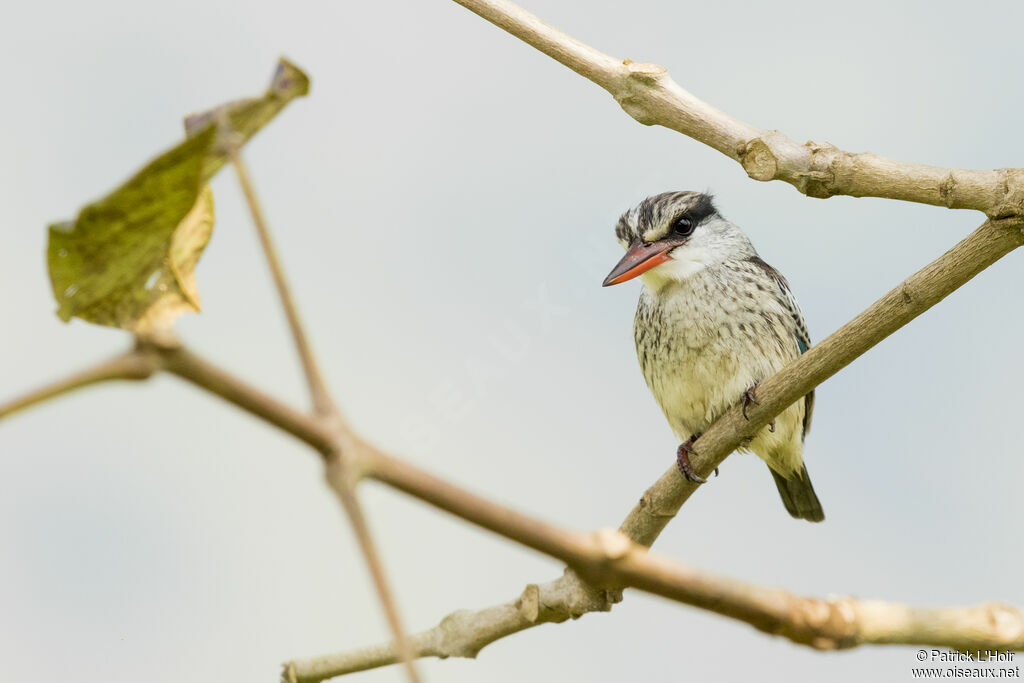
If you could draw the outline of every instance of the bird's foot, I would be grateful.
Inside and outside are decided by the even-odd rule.
[[[747,408],[752,403],[756,405],[760,405],[756,398],[756,392],[758,385],[756,384],[749,388],[743,393],[741,401],[742,414],[745,419],[749,419],[747,415]],[[776,428],[774,417],[769,423],[769,431],[774,433]]]
[[[747,415],[747,408],[751,403],[758,405],[759,403],[756,398],[756,390],[758,385],[756,384],[746,390],[742,395],[741,402],[742,414],[745,419],[749,419]]]
[[[692,465],[689,456],[695,453],[693,449],[693,444],[700,435],[695,435],[679,446],[677,450],[677,467],[686,480],[694,483],[701,484],[706,483],[706,479],[698,475]],[[716,467],[715,473],[717,477],[718,471]]]

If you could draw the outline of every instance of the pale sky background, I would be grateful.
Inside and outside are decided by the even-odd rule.
[[[182,114],[262,91],[282,53],[310,72],[314,86],[245,150],[324,370],[344,409],[361,433],[441,475],[538,516],[582,529],[617,525],[639,496],[671,463],[676,445],[637,368],[630,332],[639,283],[603,290],[599,282],[621,255],[612,233],[618,214],[649,193],[712,188],[723,213],[746,229],[763,257],[789,277],[817,341],[974,229],[982,215],[872,199],[807,199],[786,184],[752,182],[733,161],[677,133],[634,123],[605,92],[451,2],[139,2],[96,0],[12,4],[0,26],[6,97],[0,111],[0,266],[3,308],[0,396],[4,398],[122,350],[129,341],[117,331],[57,319],[44,264],[45,227],[113,188],[180,135]],[[171,377],[91,389],[0,423],[0,655],[7,679],[27,681],[272,681],[282,660],[376,643],[388,633],[362,563],[315,455],[288,437]],[[848,594],[925,604],[1024,603],[1020,439],[1020,253],[1011,255],[821,387],[805,456],[828,518],[819,526],[789,519],[764,465],[752,456],[733,456],[663,534],[657,551],[726,575],[811,595]],[[978,168],[1024,166],[1021,135],[1024,4],[1017,2],[729,2],[529,0],[528,9],[610,55],[662,63],[692,93],[754,125],[905,160]],[[910,680],[916,647],[819,653],[695,609],[630,591],[614,612],[516,635],[484,650],[477,660],[422,661],[429,681]],[[451,611],[512,600],[526,584],[557,577],[560,564],[370,483],[362,494],[409,627],[419,631]],[[300,371],[234,178],[225,171],[214,181],[219,225],[197,274],[206,311],[181,321],[180,332],[193,348],[300,407],[306,402]],[[359,683],[403,680],[397,667],[352,676]],[[455,410],[444,397],[465,395],[469,406]]]

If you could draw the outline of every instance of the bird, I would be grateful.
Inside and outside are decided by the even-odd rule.
[[[739,403],[745,416],[749,405],[756,402],[756,386],[811,347],[808,329],[796,299],[786,279],[760,257],[744,231],[721,215],[710,192],[672,191],[648,197],[621,215],[615,229],[616,239],[627,252],[604,280],[603,286],[615,285],[640,277],[642,288],[634,321],[636,352],[646,382],[679,441],[676,460],[680,473],[694,483],[705,483],[690,463],[694,442],[715,420]],[[813,391],[780,413],[740,448],[758,455],[768,466],[787,511],[793,517],[819,523],[825,516],[803,461],[803,444],[810,427],[814,401]]]

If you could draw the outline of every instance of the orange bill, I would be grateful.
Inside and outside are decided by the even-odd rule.
[[[677,242],[646,243],[638,239],[632,243],[624,256],[612,270],[603,282],[603,286],[615,285],[632,279],[670,259],[669,253],[673,247],[680,246]]]

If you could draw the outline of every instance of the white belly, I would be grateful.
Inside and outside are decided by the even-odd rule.
[[[720,299],[683,292],[659,296],[645,290],[638,311],[635,330],[638,355],[645,379],[680,442],[703,432],[719,417],[740,401],[745,391],[771,376],[799,353],[795,339],[788,345],[779,343],[780,334],[789,335],[788,330],[771,329],[777,324],[772,317],[741,307],[722,307]],[[804,405],[801,399],[776,418],[774,433],[766,426],[745,446],[785,477],[802,464],[802,428]]]

